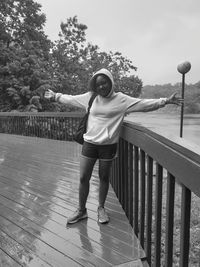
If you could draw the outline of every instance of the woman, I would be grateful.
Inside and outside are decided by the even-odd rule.
[[[80,162],[80,173],[79,196],[79,206],[76,212],[67,219],[67,224],[72,224],[88,217],[86,207],[86,203],[89,191],[90,180],[95,162],[99,159],[99,180],[100,178],[99,190],[98,222],[103,223],[109,222],[109,217],[104,207],[109,187],[109,177],[112,161],[115,157],[116,153],[120,130],[125,115],[132,112],[143,112],[152,111],[163,107],[167,104],[181,104],[182,99],[173,94],[169,98],[151,99],[142,99],[131,97],[121,92],[114,92],[114,83],[112,75],[107,69],[101,69],[93,75],[89,83],[90,91],[83,94],[73,96],[54,92],[49,90],[45,93],[45,97],[49,99],[53,98],[55,101],[76,106],[87,110],[88,103],[93,93],[97,94],[92,104],[88,120],[87,131],[84,135],[84,140]]]

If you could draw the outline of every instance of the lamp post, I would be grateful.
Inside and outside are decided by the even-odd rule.
[[[182,74],[182,98],[184,101],[184,96],[185,82],[185,74],[190,71],[191,67],[191,63],[187,61],[186,61],[182,63],[177,66],[177,68],[178,72]],[[181,105],[181,110],[180,127],[180,137],[184,136],[183,135],[183,122],[184,106],[184,102]]]

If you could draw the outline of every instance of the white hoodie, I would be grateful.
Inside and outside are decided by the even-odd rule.
[[[119,138],[120,130],[123,120],[125,115],[132,112],[143,112],[152,111],[160,108],[166,105],[166,98],[154,99],[141,99],[132,97],[125,94],[121,92],[114,92],[114,83],[112,75],[109,71],[105,69],[101,69],[93,75],[90,81],[90,89],[93,89],[95,85],[96,76],[100,74],[104,74],[110,79],[112,84],[112,88],[109,94],[105,97],[98,95],[95,98],[91,107],[90,112],[88,119],[87,131],[84,135],[84,140],[91,143],[100,145],[111,144],[117,143]],[[92,91],[86,93],[78,95],[70,95],[58,93],[56,95],[56,100],[61,103],[68,104],[87,110],[89,100],[92,94]]]

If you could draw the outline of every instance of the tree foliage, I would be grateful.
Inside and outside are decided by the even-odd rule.
[[[40,102],[41,91],[44,90],[44,85],[48,84],[51,78],[49,74],[50,66],[49,59],[49,54],[51,43],[45,35],[42,29],[45,22],[45,15],[40,12],[40,5],[31,0],[7,0],[0,2],[1,11],[0,14],[1,19],[0,36],[0,92],[1,96],[0,105],[2,111],[9,111],[13,110],[26,111],[35,111],[42,110],[42,106]]]
[[[88,80],[92,75],[95,72],[101,68],[108,68],[112,73],[114,77],[116,89],[118,91],[125,91],[131,95],[139,94],[141,91],[142,83],[139,78],[134,76],[128,77],[127,75],[132,69],[136,70],[131,61],[124,57],[118,52],[110,52],[108,53],[100,51],[99,47],[86,42],[86,34],[87,26],[79,23],[76,16],[68,19],[66,23],[61,22],[61,31],[59,34],[60,39],[55,42],[53,50],[53,57],[56,63],[55,67],[59,71],[57,77],[59,81],[60,89],[57,85],[58,91],[74,94],[88,91]],[[129,83],[130,87],[127,91],[127,83]]]
[[[86,37],[87,26],[79,22],[76,16],[72,17],[61,23],[59,35],[57,41],[51,42],[45,34],[43,29],[46,21],[46,16],[41,11],[41,5],[33,0],[6,0],[0,2],[0,102],[0,111],[40,111],[51,110],[62,111],[66,109],[64,106],[54,103],[49,103],[43,96],[46,89],[51,89],[55,91],[71,94],[79,94],[88,91],[88,82],[93,73],[101,68],[108,68],[112,73],[114,77],[116,91],[122,91],[133,96],[137,96],[141,93],[142,81],[136,76],[130,74],[132,70],[136,70],[136,68],[129,59],[125,58],[120,52],[111,52],[107,53],[100,50],[98,46],[87,42]]]
[[[19,43],[17,44],[23,44],[27,38],[32,41],[40,41],[40,44],[43,45],[48,41],[43,31],[43,27],[46,20],[46,16],[40,12],[41,5],[37,3],[32,0],[5,0],[0,2],[0,10],[1,26],[2,40],[7,43],[8,47],[11,42]]]

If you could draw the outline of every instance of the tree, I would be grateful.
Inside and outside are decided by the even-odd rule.
[[[42,106],[38,98],[48,85],[52,71],[50,61],[50,56],[49,52],[51,47],[51,43],[42,30],[46,19],[45,15],[40,12],[41,5],[31,0],[6,0],[0,2],[0,16],[1,20],[0,27],[0,92],[1,96],[0,105],[2,111],[16,109],[20,111],[28,110],[33,111],[41,110]]]
[[[142,82],[139,78],[134,76],[135,75],[128,76],[131,70],[136,70],[137,68],[133,65],[131,61],[124,57],[118,52],[113,53],[111,51],[108,53],[100,51],[99,47],[86,42],[86,34],[87,26],[79,23],[76,16],[68,19],[66,23],[61,22],[61,31],[59,34],[60,39],[55,42],[53,49],[53,57],[55,62],[54,64],[56,71],[56,77],[58,80],[59,85],[57,88],[58,91],[74,94],[86,92],[88,89],[88,80],[92,75],[93,73],[101,68],[108,68],[112,73],[114,77],[116,90],[120,90],[134,96],[139,95],[142,87]],[[128,90],[125,83],[128,83],[131,89]]]
[[[44,33],[43,28],[45,24],[46,18],[45,14],[41,13],[41,5],[37,3],[32,0],[5,0],[0,2],[0,17],[1,21],[0,25],[2,40],[7,43],[8,47],[12,42],[20,44],[24,44],[27,39],[31,41],[39,41],[41,46],[48,44],[48,41]]]

